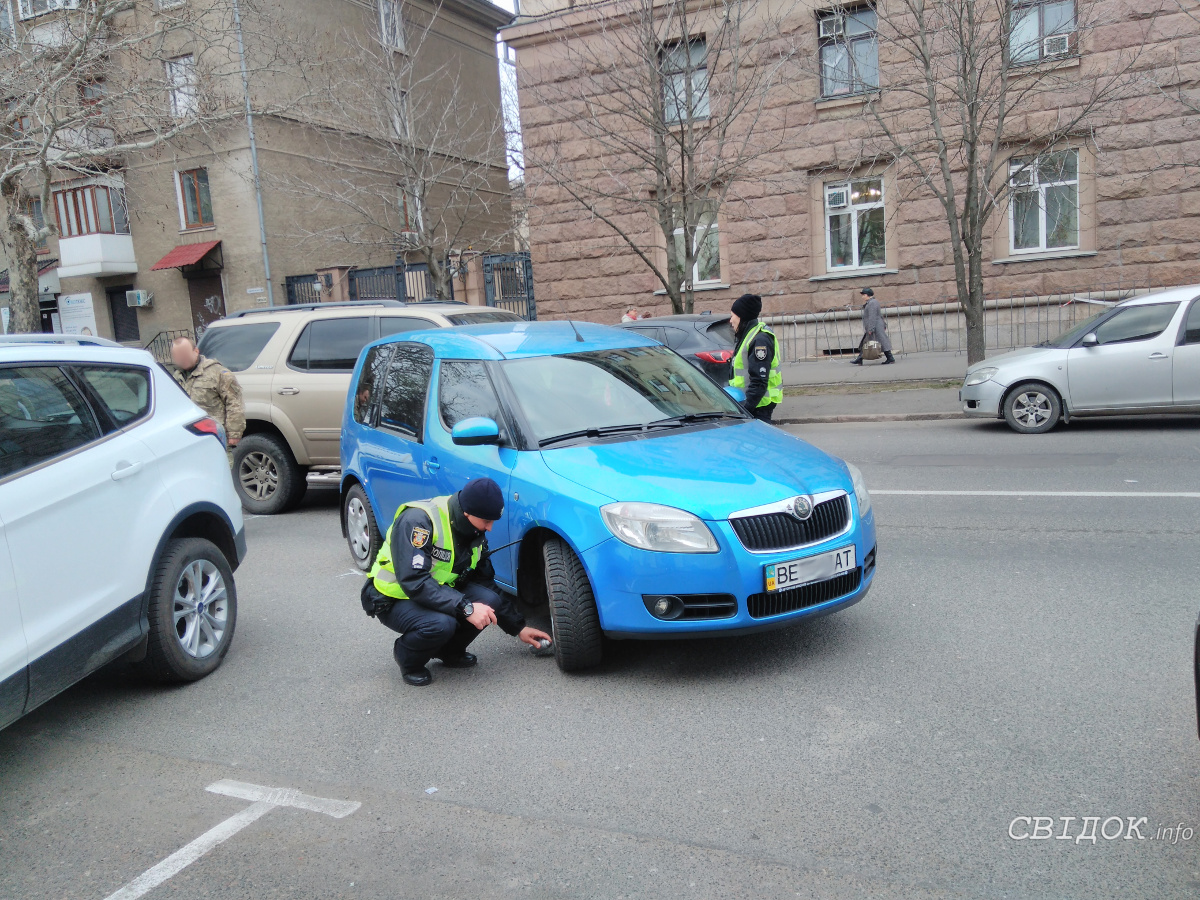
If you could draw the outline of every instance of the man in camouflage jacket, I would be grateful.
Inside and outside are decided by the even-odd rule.
[[[237,445],[246,428],[246,422],[241,388],[235,376],[219,361],[202,356],[191,338],[177,338],[172,344],[171,355],[177,369],[174,376],[190,398],[210,416],[224,426],[230,450]]]

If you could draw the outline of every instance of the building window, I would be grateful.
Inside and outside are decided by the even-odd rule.
[[[1069,55],[1075,50],[1075,0],[1013,0],[1011,9],[1010,60],[1015,65],[1032,64],[1047,59]]]
[[[689,282],[694,286],[706,283],[717,283],[721,281],[719,245],[719,234],[716,205],[708,202],[700,214],[694,234],[693,246],[695,259]],[[675,258],[681,267],[686,260],[685,243],[685,230],[682,224],[683,215],[681,207],[676,207],[674,214],[675,221],[680,223],[673,235]],[[689,283],[685,280],[684,287]]]
[[[666,46],[661,53],[664,122],[671,125],[689,121],[709,118],[710,112],[706,41],[702,37],[685,43],[681,42]]]
[[[18,138],[32,130],[32,116],[26,114],[18,116],[14,115],[14,111],[21,105],[21,101],[15,98],[10,98],[4,102],[10,117],[10,121],[9,125],[13,136]]]
[[[156,0],[156,7],[160,10],[168,10],[178,8],[186,5],[187,0]]]
[[[63,9],[78,9],[78,0],[19,0],[19,10],[22,19],[29,19],[55,11]]]
[[[878,177],[824,185],[826,235],[827,271],[842,269],[876,267],[885,265],[885,215],[883,181]]]
[[[381,41],[385,47],[402,52],[405,51],[404,23],[402,14],[401,3],[397,0],[378,0],[381,32]]]
[[[410,133],[410,124],[409,97],[407,92],[393,86],[389,88],[389,110],[393,135],[400,140],[408,140]]]
[[[105,83],[103,78],[93,78],[80,82],[79,87],[80,102],[88,115],[99,115],[105,95]]]
[[[44,229],[45,223],[42,202],[40,198],[33,198],[26,201],[26,210],[31,219],[38,230]],[[43,237],[37,242],[36,247],[38,254],[46,253],[49,250],[47,237]]]
[[[194,56],[188,55],[166,61],[165,65],[169,94],[171,115],[179,120],[195,115],[197,108],[197,88],[198,80]]]
[[[178,180],[180,195],[180,206],[182,214],[182,223],[185,229],[208,227],[215,224],[212,208],[208,174],[204,167],[178,173]]]
[[[0,42],[6,44],[10,44],[14,42],[15,38],[14,26],[11,7],[9,0],[0,0]]]
[[[401,216],[402,231],[418,233],[422,232],[423,212],[418,194],[401,186],[399,196],[399,209]]]
[[[125,197],[122,188],[115,186],[92,184],[85,184],[54,192],[54,196],[59,234],[63,239],[93,234],[130,234]]]
[[[872,8],[842,9],[821,14],[818,26],[822,98],[831,98],[877,90],[879,83],[877,28],[877,14]]]
[[[1010,230],[1013,252],[1032,252],[1079,247],[1079,201],[1078,150],[1068,150],[1049,153],[1030,159],[1015,159],[1010,162]]]

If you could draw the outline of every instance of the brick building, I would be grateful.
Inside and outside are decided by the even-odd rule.
[[[1200,282],[1200,40],[1200,20],[1168,3],[1154,16],[1139,6],[1098,0],[1012,0],[1011,71],[1013,79],[1033,79],[1051,71],[1064,91],[1033,94],[1015,130],[1036,139],[1039,122],[1051,122],[1072,88],[1125,68],[1122,89],[1090,119],[1033,158],[1013,154],[1004,164],[1012,179],[1011,196],[991,218],[982,258],[987,296],[1046,295]],[[896,161],[863,153],[872,122],[867,103],[904,109],[892,41],[880,40],[880,21],[890,3],[845,5],[801,0],[786,9],[774,39],[795,55],[786,76],[770,88],[760,128],[773,147],[718,211],[714,225],[696,238],[707,246],[694,271],[695,311],[727,309],[732,299],[747,289],[763,295],[765,316],[857,305],[857,290],[872,285],[886,304],[953,300],[956,282],[946,217],[939,201]],[[661,284],[633,250],[536,165],[536,159],[588,160],[605,151],[562,113],[568,105],[544,102],[550,91],[574,93],[582,111],[593,75],[570,61],[577,43],[602,40],[614,46],[631,13],[621,0],[585,5],[566,0],[525,0],[520,18],[500,35],[516,51],[524,140],[531,162],[526,179],[531,209],[531,246],[541,314],[615,322],[629,305],[661,315],[671,311]],[[665,257],[664,236],[644,206],[632,204],[614,215],[623,230],[642,239],[647,254]],[[716,15],[717,4],[688,3],[696,24],[689,37],[693,53],[703,59],[705,9]],[[668,28],[663,55],[673,54]],[[706,72],[696,90],[707,89]]]

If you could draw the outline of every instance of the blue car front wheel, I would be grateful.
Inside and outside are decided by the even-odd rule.
[[[593,592],[582,564],[566,542],[558,538],[550,538],[543,546],[546,580],[556,662],[563,672],[577,671],[598,665],[602,657],[602,632]]]

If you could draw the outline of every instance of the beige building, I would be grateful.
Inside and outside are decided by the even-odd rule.
[[[371,244],[340,239],[360,226],[349,211],[315,189],[344,176],[344,162],[374,183],[392,185],[390,195],[378,197],[380,220],[421,214],[405,205],[404,174],[386,144],[401,134],[379,131],[378,116],[363,116],[361,134],[347,133],[344,120],[312,100],[288,106],[288,95],[313,88],[298,74],[270,82],[278,96],[263,98],[284,112],[253,117],[254,147],[246,118],[235,117],[202,140],[176,139],[143,157],[122,159],[119,167],[90,177],[57,175],[53,185],[54,209],[43,211],[57,223],[59,233],[39,248],[43,330],[88,331],[124,342],[146,345],[157,336],[200,331],[209,321],[246,308],[287,303],[287,279],[302,275],[310,285],[319,270],[331,276],[321,300],[344,297],[349,269],[392,266],[407,248],[382,238]],[[371,46],[403,55],[418,38],[425,71],[452,71],[476,108],[500,111],[496,31],[513,17],[485,0],[288,0],[299,33],[309,28],[313,45],[335,60],[340,47]],[[498,201],[457,238],[463,247],[488,244],[490,236],[507,230],[507,167],[502,151],[487,161]],[[0,24],[32,29],[65,4],[0,0]],[[190,74],[188,47],[180,44],[165,63],[166,101],[186,108]],[[477,277],[459,279],[470,299],[478,301]],[[441,201],[447,191],[434,184],[426,202]],[[0,308],[7,308],[7,282],[0,279]],[[248,42],[248,66],[256,66],[254,42]],[[437,90],[437,79],[425,79],[420,90]],[[148,16],[163,0],[145,0]]]
[[[1029,144],[1084,87],[1129,65],[1122,87],[1093,117],[1033,158],[1013,150],[1003,163],[1012,194],[989,219],[982,257],[984,289],[989,297],[1037,296],[1200,283],[1200,69],[1200,20],[1169,5],[1155,19],[1139,7],[1098,0],[1011,0],[1013,79],[1029,81],[1051,71],[1063,89],[1030,94],[1010,130]],[[713,225],[697,235],[699,259],[692,275],[696,311],[723,310],[743,291],[761,293],[766,316],[858,306],[857,291],[871,285],[885,304],[939,302],[957,297],[948,223],[941,205],[904,164],[865,152],[872,129],[867,104],[874,103],[905,129],[904,104],[913,102],[911,78],[902,92],[894,42],[880,39],[881,16],[901,5],[801,1],[761,7],[782,15],[770,40],[794,56],[765,98],[759,132],[768,147],[718,211]],[[575,110],[614,108],[593,97],[588,81],[620,83],[621,73],[588,74],[579,60],[599,58],[583,45],[631,46],[623,34],[648,3],[525,0],[521,17],[500,35],[516,51],[531,220],[531,244],[540,315],[614,322],[628,306],[661,315],[672,312],[661,284],[642,258],[536,162],[553,159],[559,174],[584,163],[613,181],[628,157],[601,171],[593,161],[610,150],[547,97],[576,97]],[[707,90],[724,76],[704,71],[705,29],[718,27],[709,3],[689,3],[691,52],[700,69],[694,80],[697,128],[709,125]],[[653,260],[665,260],[665,238],[642,199],[613,209],[612,218]],[[660,29],[663,65],[678,54],[678,36]],[[609,116],[629,128],[630,116]]]

